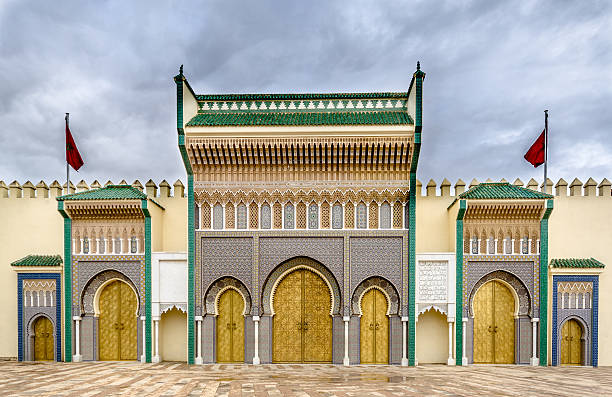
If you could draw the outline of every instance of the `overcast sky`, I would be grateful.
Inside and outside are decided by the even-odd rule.
[[[420,1],[416,2],[330,1],[211,1],[195,3],[184,1],[60,1],[0,0],[0,181],[65,181],[64,138],[64,112],[70,112],[71,129],[85,163],[78,174],[72,171],[71,181],[141,180],[186,179],[177,146],[175,86],[172,79],[182,63],[189,82],[198,93],[261,93],[407,90],[418,59],[427,74],[424,85],[423,142],[418,175],[419,180],[491,179],[542,178],[542,167],[535,169],[521,157],[543,129],[544,109],[550,109],[550,178],[612,179],[612,1]]]

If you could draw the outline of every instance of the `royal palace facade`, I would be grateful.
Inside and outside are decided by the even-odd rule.
[[[185,182],[110,182],[62,186],[58,183],[0,183],[1,290],[0,356],[19,360],[94,361],[98,360],[183,361],[194,364],[222,362],[254,363],[416,364],[421,363],[469,364],[582,365],[612,365],[612,351],[605,343],[612,338],[612,282],[603,265],[612,261],[612,199],[610,181],[545,182],[470,182],[429,181],[424,189],[417,177],[419,159],[421,141],[436,133],[422,128],[423,73],[418,66],[405,92],[308,94],[196,95],[181,70],[176,77],[178,149],[187,173]]]

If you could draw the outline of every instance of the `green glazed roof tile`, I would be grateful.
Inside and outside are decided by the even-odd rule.
[[[71,200],[104,200],[135,199],[145,199],[148,197],[144,193],[129,185],[109,185],[102,188],[89,190],[84,192],[77,193],[61,196],[57,198],[58,201]]]
[[[548,194],[517,186],[512,185],[507,182],[499,182],[497,183],[482,183],[459,195],[459,198],[464,199],[551,199],[554,197]]]
[[[62,259],[60,255],[29,255],[16,261],[11,263],[11,266],[59,266],[63,263]]]
[[[584,259],[570,258],[564,259],[552,259],[550,263],[551,267],[556,268],[604,268],[605,266],[604,264],[593,258]]]
[[[405,111],[375,111],[359,112],[353,111],[351,112],[306,112],[288,113],[284,112],[270,113],[250,113],[246,112],[240,113],[204,113],[198,114],[187,123],[187,126],[228,126],[275,125],[279,126],[294,125],[310,125],[314,126],[327,125],[396,125],[413,124],[413,121]]]
[[[406,98],[407,92],[370,92],[368,93],[305,93],[283,94],[223,94],[195,95],[198,101],[257,101],[274,100],[303,100],[326,99],[394,99]]]

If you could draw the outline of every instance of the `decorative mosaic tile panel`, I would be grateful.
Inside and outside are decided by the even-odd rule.
[[[391,282],[397,291],[401,291],[401,279],[403,258],[402,241],[402,237],[350,237],[351,291],[354,291],[357,286],[364,280],[370,277],[375,276],[382,277]]]
[[[222,277],[227,276],[235,277],[239,280],[251,291],[252,265],[252,238],[248,237],[202,237],[200,241],[202,246],[201,251],[201,280],[202,290],[196,290],[196,294],[203,295],[214,281]]]

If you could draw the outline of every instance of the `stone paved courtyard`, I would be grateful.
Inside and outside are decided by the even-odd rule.
[[[218,365],[188,366],[183,363],[142,364],[130,362],[64,363],[32,363],[4,362],[0,365],[0,395],[51,396],[112,396],[116,395],[143,396],[369,396],[439,395],[554,396],[612,395],[612,368],[536,368],[525,366],[472,366],[468,367],[424,366],[409,368],[382,366],[355,366],[347,367],[327,365]]]

